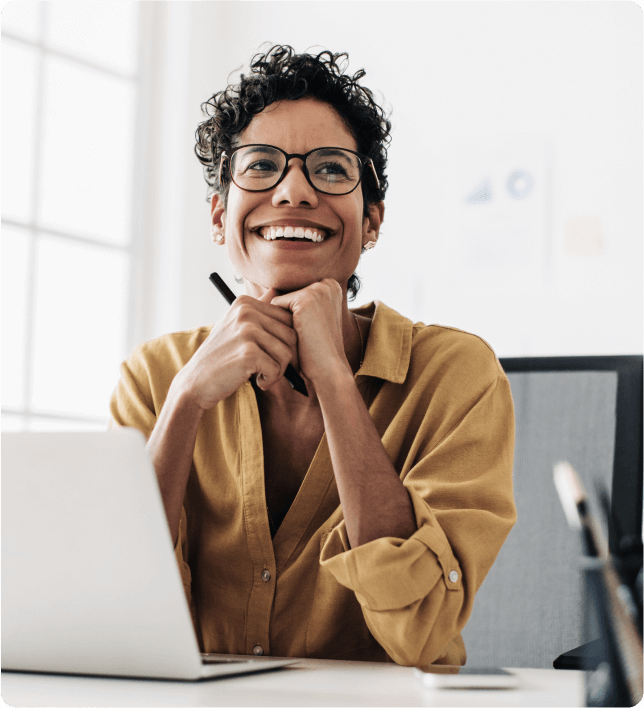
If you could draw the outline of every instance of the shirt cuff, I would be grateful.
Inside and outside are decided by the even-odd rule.
[[[431,508],[413,488],[408,488],[413,507],[418,529],[409,539],[386,537],[375,540],[351,550],[344,520],[331,531],[322,548],[320,560],[321,565],[330,571],[339,583],[354,591],[360,604],[368,609],[378,611],[398,609],[409,605],[425,597],[438,582],[443,582],[449,591],[462,590],[462,575],[460,566],[453,554],[450,545]]]

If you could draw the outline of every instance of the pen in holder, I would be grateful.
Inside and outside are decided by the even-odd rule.
[[[554,480],[563,507],[570,526],[582,532],[585,554],[582,560],[582,572],[585,601],[584,631],[586,641],[593,640],[593,651],[584,653],[583,666],[586,672],[586,706],[634,706],[642,699],[642,639],[637,630],[637,616],[630,590],[621,580],[614,567],[607,543],[600,528],[590,513],[586,493],[578,475],[568,462],[559,462],[554,469]]]

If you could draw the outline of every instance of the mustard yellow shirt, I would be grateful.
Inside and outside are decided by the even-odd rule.
[[[378,301],[355,311],[373,319],[363,362],[355,378],[390,459],[411,496],[418,529],[409,539],[381,538],[351,550],[348,540],[327,443],[324,435],[299,491],[275,537],[271,538],[265,498],[262,435],[256,397],[249,381],[203,416],[200,424],[182,512],[176,552],[201,651],[224,653],[384,661],[408,665],[435,663],[465,664],[466,654],[460,632],[471,613],[474,597],[516,519],[512,487],[514,431],[513,405],[508,381],[492,349],[479,337],[446,327],[415,324]],[[168,335],[138,346],[122,367],[121,378],[111,401],[112,424],[135,427],[149,437],[173,379],[209,334],[210,326]]]

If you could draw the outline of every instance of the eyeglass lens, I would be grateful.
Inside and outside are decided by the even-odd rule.
[[[361,171],[361,162],[357,156],[340,148],[321,148],[307,156],[305,165],[314,186],[319,191],[330,194],[344,194],[352,191],[360,181]],[[231,161],[231,172],[233,180],[240,188],[250,191],[258,191],[269,189],[279,181],[286,167],[286,156],[277,149],[267,146],[252,145],[240,149],[233,153]]]

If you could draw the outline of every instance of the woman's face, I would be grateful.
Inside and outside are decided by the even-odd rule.
[[[363,217],[363,199],[361,187],[346,195],[328,195],[315,191],[304,176],[302,161],[294,157],[289,163],[283,180],[274,189],[264,192],[247,192],[231,183],[226,210],[217,194],[212,199],[212,219],[214,227],[223,227],[229,257],[235,271],[243,277],[249,294],[258,297],[269,287],[285,292],[296,290],[326,278],[334,279],[346,289],[346,283],[356,268],[363,245],[377,236],[384,209],[382,203],[371,208],[369,217]],[[357,150],[356,142],[341,118],[330,105],[310,98],[294,101],[285,100],[272,104],[256,116],[241,134],[239,144],[265,144],[278,147],[289,153],[304,154],[316,148],[330,146]],[[315,230],[325,238],[321,241],[314,242],[304,237],[294,241],[264,238],[268,230],[289,227]]]

